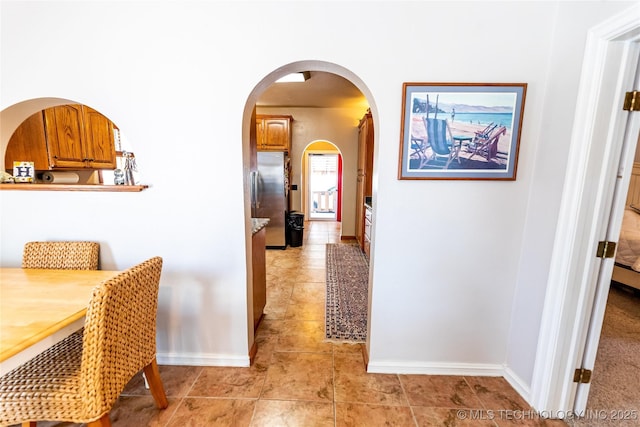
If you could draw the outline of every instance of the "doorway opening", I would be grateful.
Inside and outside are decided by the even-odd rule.
[[[624,204],[615,190],[615,181],[619,176],[628,183],[633,157],[622,154],[633,147],[623,142],[630,135],[637,135],[640,128],[640,116],[623,111],[624,91],[632,86],[637,73],[640,50],[638,6],[632,12],[626,11],[591,29],[585,51],[583,77],[578,94],[580,108],[576,112],[565,186],[559,217],[553,260],[550,266],[549,283],[555,284],[547,288],[531,388],[531,404],[539,410],[562,411],[566,413],[584,413],[590,384],[583,380],[582,373],[593,369],[593,363],[613,267],[613,258],[594,257],[599,241],[615,241],[620,229]],[[585,195],[598,195],[591,203],[585,203]]]
[[[309,221],[342,221],[343,165],[342,153],[338,147],[331,142],[324,140],[319,140],[311,143],[305,147],[301,160],[302,178],[301,207]]]
[[[308,211],[310,220],[337,220],[338,202],[338,184],[339,158],[338,154],[318,153],[310,153],[308,157],[308,184],[307,188],[308,192],[307,199],[309,202]]]
[[[618,249],[608,263],[613,262],[613,275],[610,265],[600,267],[590,317],[587,322],[587,335],[584,353],[580,362],[580,368],[592,373],[590,380],[577,386],[574,410],[577,414],[588,413],[604,408],[634,408],[640,394],[635,386],[640,378],[636,368],[640,359],[640,337],[637,333],[640,329],[640,274],[634,269],[635,263],[640,257],[638,234],[640,219],[634,207],[640,203],[640,195],[636,189],[640,181],[640,165],[637,161],[639,152],[638,146],[640,123],[633,125],[630,119],[626,127],[632,131],[624,139],[619,171],[614,189],[606,240],[615,241]],[[589,424],[591,420],[584,419],[576,421],[576,427]],[[623,210],[620,227],[619,210]],[[630,180],[627,173],[631,169]]]
[[[350,198],[344,205],[342,195],[355,192],[355,164],[351,161],[356,155],[351,131],[365,110],[370,108],[376,116],[371,94],[362,80],[349,70],[334,64],[318,61],[302,61],[282,66],[268,75],[253,89],[246,102],[243,121],[243,143],[244,166],[249,173],[245,174],[245,201],[247,208],[245,212],[247,252],[247,276],[248,342],[250,354],[256,350],[253,322],[251,294],[253,286],[252,223],[251,212],[254,169],[257,165],[258,133],[256,123],[257,115],[291,115],[293,119],[288,141],[288,151],[291,161],[291,169],[289,177],[289,212],[302,211],[307,222],[310,218],[308,190],[308,153],[336,154],[338,161],[338,183],[335,198],[335,220],[314,220],[304,224],[303,244],[296,251],[301,252],[315,244],[340,241],[345,227],[349,236],[354,235],[355,213],[355,204]],[[306,71],[311,77],[303,83],[275,83],[286,74]],[[268,292],[266,304],[275,303],[268,308],[276,313],[281,308]],[[266,259],[267,277],[271,276],[278,263]],[[294,251],[268,251],[274,257],[289,254]],[[343,181],[343,164],[348,168]],[[338,94],[338,98],[327,95],[331,93]],[[335,99],[345,99],[338,103]]]

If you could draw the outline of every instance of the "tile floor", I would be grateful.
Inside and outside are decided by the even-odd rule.
[[[360,344],[335,344],[324,342],[325,243],[340,242],[340,224],[335,222],[314,221],[305,223],[304,241],[301,247],[267,251],[267,306],[256,336],[258,350],[254,363],[248,368],[161,366],[160,371],[170,403],[169,407],[162,411],[157,410],[139,375],[131,381],[111,412],[113,427],[138,426],[287,426],[298,427],[325,426],[332,427],[361,426],[567,426],[563,421],[537,419],[526,403],[503,378],[481,377],[374,374],[366,373]],[[44,426],[68,426],[60,423],[38,423]]]

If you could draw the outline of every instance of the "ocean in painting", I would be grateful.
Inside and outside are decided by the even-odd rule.
[[[499,124],[498,126],[504,125],[507,129],[511,129],[513,114],[511,113],[455,113],[454,121],[477,124],[487,125],[491,123]],[[451,122],[451,115],[447,113],[439,113],[447,116],[445,117]]]

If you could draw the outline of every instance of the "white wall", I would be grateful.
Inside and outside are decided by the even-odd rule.
[[[537,338],[544,301],[546,286],[551,258],[552,247],[548,243],[553,240],[560,202],[560,196],[566,168],[576,103],[575,97],[561,96],[577,93],[585,45],[584,30],[602,21],[601,15],[584,10],[579,21],[575,19],[575,9],[568,4],[559,6],[555,20],[553,44],[548,49],[548,67],[545,88],[545,99],[539,129],[537,159],[533,167],[531,188],[526,205],[526,212],[522,251],[516,291],[513,303],[507,360],[507,364],[526,384],[530,384],[537,345]]]
[[[42,97],[66,98],[94,107],[117,123],[135,146],[138,164],[151,188],[138,194],[31,192],[0,192],[2,242],[0,263],[4,266],[19,266],[22,244],[29,239],[84,238],[101,242],[103,268],[125,268],[156,254],[164,257],[159,320],[159,360],[182,363],[245,364],[248,350],[246,299],[247,220],[246,147],[250,118],[244,115],[247,104],[256,104],[252,91],[270,72],[295,61],[316,60],[343,67],[359,78],[372,106],[376,133],[371,328],[369,346],[371,371],[501,373],[505,363],[526,390],[530,380],[562,185],[581,58],[587,29],[633,3],[621,2],[320,2],[229,2],[106,2],[1,3],[0,111],[22,101]],[[402,82],[528,82],[517,179],[513,182],[455,181],[398,181],[397,176]],[[3,113],[1,137],[2,156],[14,121]]]

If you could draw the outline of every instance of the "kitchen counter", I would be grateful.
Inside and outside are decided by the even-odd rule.
[[[252,235],[254,235],[261,230],[268,224],[270,220],[267,218],[251,218],[252,222]]]

